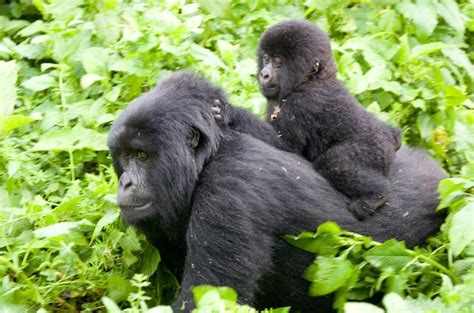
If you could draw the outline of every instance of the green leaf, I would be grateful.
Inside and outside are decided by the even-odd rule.
[[[398,63],[400,64],[404,64],[409,61],[410,50],[410,46],[408,36],[409,35],[405,34],[399,38],[399,48],[394,60]]]
[[[7,133],[13,130],[28,124],[36,120],[36,118],[20,115],[10,115],[12,116],[8,116],[5,118],[0,118],[0,134],[5,133]]]
[[[456,48],[458,46],[454,44],[450,44],[442,42],[431,42],[433,43],[429,43],[416,46],[412,48],[410,56],[411,59],[416,59],[422,56],[424,56],[438,51],[442,49]]]
[[[383,56],[374,50],[366,46],[362,49],[362,53],[364,57],[364,58],[372,67],[383,68],[385,69],[387,66],[386,60],[382,57]]]
[[[42,20],[36,20],[36,21],[24,28],[16,34],[19,36],[26,37],[30,37],[30,36],[42,31],[46,29],[45,24]]]
[[[413,21],[417,28],[422,34],[427,35],[431,35],[433,32],[438,22],[437,12],[436,8],[433,3],[419,0],[414,3],[405,0],[405,1],[397,5],[397,10],[403,15],[407,18]]]
[[[442,49],[442,53],[446,56],[455,64],[460,67],[464,69],[469,76],[474,80],[474,66],[469,59],[467,53],[459,48],[449,48],[447,49]]]
[[[118,305],[111,299],[107,297],[102,297],[102,301],[108,313],[121,313],[122,311]]]
[[[81,59],[83,66],[85,70],[88,74],[96,74],[99,76],[106,76],[107,72],[107,64],[109,60],[110,56],[109,50],[104,48],[98,47],[90,47],[84,51],[81,55]]]
[[[142,35],[138,24],[135,18],[128,14],[124,14],[122,17],[126,24],[122,29],[122,34],[123,40],[133,42],[137,41]]]
[[[198,3],[206,10],[214,16],[222,18],[226,16],[229,11],[232,7],[231,4],[231,0],[220,0],[218,5],[215,4],[217,3],[211,0],[198,0]]]
[[[202,29],[201,26],[203,19],[204,18],[200,15],[196,15],[186,19],[184,25],[187,30],[187,31],[199,34],[202,33]]]
[[[12,114],[16,102],[17,96],[16,89],[17,71],[16,62],[14,61],[5,62],[0,60],[0,120]]]
[[[218,56],[217,56],[210,50],[202,47],[194,43],[191,47],[191,52],[197,60],[199,60],[206,64],[213,66],[217,66],[223,68],[223,69],[227,69],[227,67]]]
[[[173,313],[173,311],[171,307],[169,306],[160,305],[149,309],[143,312],[146,313]]]
[[[344,313],[384,313],[384,310],[380,308],[375,305],[369,303],[359,302],[346,302],[344,306]]]
[[[226,64],[230,65],[235,64],[236,58],[236,52],[238,51],[238,47],[233,45],[228,42],[223,40],[219,40],[217,43],[217,47],[222,58],[226,63]]]
[[[40,91],[45,90],[52,87],[56,87],[57,83],[55,78],[47,74],[43,74],[43,75],[36,76],[31,78],[27,80],[22,83],[22,86],[33,91]]]
[[[328,294],[335,291],[346,284],[348,281],[356,271],[356,270],[350,261],[344,258],[340,257],[337,258],[324,256],[319,256],[311,266],[304,272],[304,278],[312,282],[308,293],[312,296],[320,296]]]
[[[41,72],[43,72],[49,69],[54,68],[59,68],[60,66],[60,65],[53,63],[42,63],[40,67],[41,68]]]
[[[161,260],[161,257],[159,252],[153,245],[149,244],[147,244],[144,251],[141,262],[140,271],[143,274],[149,277],[155,273]]]
[[[414,309],[409,302],[403,299],[400,295],[394,293],[390,293],[386,295],[385,295],[382,301],[383,303],[387,313],[396,313],[405,312],[410,313],[423,312],[425,311],[416,310],[412,310]]]
[[[119,17],[110,14],[99,13],[95,15],[94,22],[95,27],[97,35],[101,41],[105,43],[112,44],[116,43],[120,38],[121,34],[121,30],[120,26],[121,22]]]
[[[437,8],[439,14],[448,24],[459,32],[464,33],[466,21],[469,19],[460,11],[458,4],[457,5],[456,1],[450,0],[441,0],[434,2]]]
[[[126,300],[128,296],[133,290],[130,282],[126,279],[121,276],[115,274],[107,275],[107,296],[113,299],[113,301],[120,302]]]
[[[205,300],[205,296],[213,293],[218,295],[218,298],[229,301],[235,303],[237,300],[237,293],[232,288],[226,287],[216,287],[208,285],[202,285],[193,288],[192,292],[196,303],[202,304],[203,300]]]
[[[122,254],[122,260],[126,265],[128,267],[132,266],[133,264],[137,263],[138,259],[136,255],[129,250],[125,250]]]
[[[62,223],[58,223],[37,229],[33,231],[36,237],[43,238],[47,238],[54,237],[65,234],[69,233],[71,229],[75,228],[76,227],[81,224],[83,223],[80,222],[60,222]]]
[[[474,202],[471,202],[453,215],[448,232],[450,243],[454,256],[458,256],[465,248],[468,245],[474,241],[474,229],[473,225],[474,219]]]
[[[385,271],[399,271],[410,262],[413,258],[403,242],[397,241],[392,239],[387,241],[381,245],[373,248],[366,252],[364,256],[367,261],[375,267]]]
[[[284,236],[284,239],[294,246],[312,253],[315,253],[319,255],[328,255],[332,256],[336,254],[338,250],[341,245],[341,241],[337,235],[341,234],[341,229],[336,223],[332,222],[325,222],[318,227],[317,232],[318,233],[304,232],[296,236],[288,235]]]
[[[432,134],[436,127],[436,124],[431,114],[422,113],[418,115],[416,123],[417,127],[420,132],[421,138],[429,138]]]
[[[341,229],[337,223],[331,221],[327,221],[320,225],[317,229],[317,234],[321,234],[326,233],[334,235],[338,235],[341,234],[342,230]]]
[[[336,255],[338,249],[341,244],[339,239],[335,236],[326,234],[315,236],[311,233],[307,238],[304,232],[297,237],[291,236],[284,236],[284,239],[296,247],[307,251],[313,253],[320,255]]]
[[[144,76],[148,74],[148,70],[145,70],[144,65],[142,61],[138,59],[132,59],[126,60],[122,59],[117,61],[111,65],[110,70],[114,71],[125,72],[130,74],[134,74],[140,76]]]
[[[445,94],[445,98],[444,99],[447,105],[454,106],[456,106],[460,105],[467,99],[467,95],[464,94],[458,87],[452,86],[446,86],[443,90]]]
[[[415,99],[415,100],[411,102],[411,103],[414,108],[418,108],[422,110],[423,111],[427,110],[426,109],[426,102],[422,99]]]
[[[89,73],[91,74],[87,74],[81,77],[81,79],[80,83],[82,88],[85,89],[87,88],[96,82],[102,80],[106,78],[104,77],[94,73]]]
[[[110,210],[105,213],[105,215],[98,221],[91,238],[91,241],[95,240],[95,239],[99,234],[104,227],[111,224],[117,220],[120,214],[119,211],[114,211]]]
[[[102,134],[90,129],[83,128],[82,126],[78,125],[73,128],[64,128],[60,130],[47,133],[33,146],[32,151],[49,151],[53,150],[60,151],[78,150],[86,148],[98,151],[103,151],[107,150],[106,141],[106,134]]]

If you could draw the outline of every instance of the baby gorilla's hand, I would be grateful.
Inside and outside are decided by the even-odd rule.
[[[224,110],[225,110],[225,104],[222,103],[219,99],[215,99],[213,102],[211,110],[212,110],[212,114],[218,125],[223,126],[227,126],[228,124],[227,118],[226,118]]]

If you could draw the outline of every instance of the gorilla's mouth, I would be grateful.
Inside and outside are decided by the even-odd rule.
[[[119,204],[120,208],[123,210],[136,210],[140,211],[148,209],[152,204],[152,202],[148,202],[148,203],[141,205],[127,205]]]
[[[278,91],[278,86],[274,85],[271,85],[266,87],[262,86],[261,88],[263,92],[267,92],[272,93]]]
[[[265,87],[261,86],[261,91],[264,96],[268,98],[272,98],[277,96],[279,94],[280,90],[278,86],[273,85],[271,86]]]

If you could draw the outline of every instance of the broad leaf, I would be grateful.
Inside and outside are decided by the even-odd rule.
[[[328,294],[335,291],[346,284],[355,272],[356,270],[349,260],[342,258],[336,258],[323,256],[319,256],[311,266],[304,272],[304,278],[312,282],[309,292],[310,296],[319,296]]]
[[[97,132],[93,130],[84,128],[78,125],[73,128],[65,128],[45,134],[41,140],[33,146],[32,151],[41,151],[60,150],[62,151],[77,150],[86,148],[98,151],[103,150],[107,150],[106,141],[106,135]]]
[[[27,80],[22,83],[22,86],[28,89],[35,91],[40,91],[45,90],[49,88],[57,86],[57,82],[55,78],[47,74],[43,74],[45,75],[41,75],[33,77]]]
[[[381,270],[394,271],[399,271],[410,262],[413,258],[403,242],[397,241],[392,239],[387,241],[381,245],[375,247],[371,249],[365,253],[365,259],[374,266]]]
[[[455,213],[451,220],[450,227],[448,232],[450,241],[450,245],[452,249],[454,255],[457,256],[463,251],[465,247],[474,241],[474,229],[473,225],[474,221],[474,202],[471,202],[459,211]]]
[[[17,69],[15,61],[3,62],[5,61],[0,61],[0,120],[11,114],[12,114],[16,101],[17,95],[16,91]]]
[[[397,6],[398,11],[402,14],[407,18],[411,20],[424,35],[430,35],[434,30],[438,22],[437,12],[436,8],[433,3],[419,0],[413,3],[406,0]]]

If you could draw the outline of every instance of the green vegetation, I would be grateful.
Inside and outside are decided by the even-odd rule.
[[[179,0],[158,1],[98,0],[0,0],[0,312],[101,310],[137,312],[171,301],[177,292],[177,283],[160,263],[160,253],[120,220],[115,201],[116,180],[104,141],[112,121],[126,104],[174,70],[189,68],[203,74],[227,90],[233,102],[261,115],[266,103],[257,88],[255,50],[259,36],[269,25],[286,18],[308,18],[330,33],[341,78],[364,105],[381,118],[404,129],[404,143],[424,148],[442,164],[451,176],[440,184],[441,203],[438,209],[450,213],[440,232],[424,249],[407,250],[402,242],[377,243],[366,237],[346,232],[331,223],[320,226],[316,232],[286,238],[293,244],[320,255],[303,276],[312,282],[310,293],[316,295],[336,292],[336,306],[349,312],[384,312],[381,308],[365,303],[353,303],[374,294],[385,294],[382,303],[387,312],[472,312],[474,293],[474,6],[472,0],[401,1],[397,0],[290,0],[216,1],[202,0],[192,3]],[[235,293],[228,289],[203,288],[195,290],[199,312],[224,311],[250,312],[250,308],[236,305]],[[153,312],[170,312],[169,307],[158,307]]]

